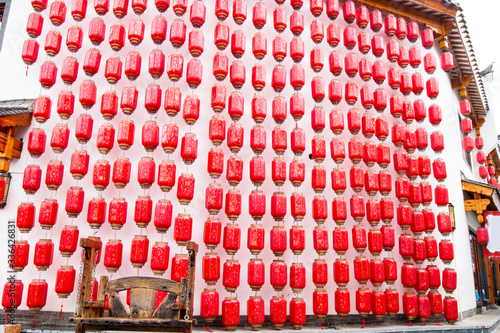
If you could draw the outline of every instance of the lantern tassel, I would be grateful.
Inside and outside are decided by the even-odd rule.
[[[9,322],[9,315],[6,315],[6,323],[8,326]]]
[[[410,320],[409,322],[409,326],[413,326]]]
[[[425,323],[424,321],[423,326],[426,326],[426,322]]]
[[[206,331],[211,333],[214,331],[210,330],[209,331],[209,327],[207,324],[206,329]]]
[[[36,326],[36,315],[33,316],[33,321],[32,328],[35,328]]]
[[[442,326],[442,323],[441,325],[437,319],[436,322],[437,327],[438,326]]]
[[[60,313],[59,314],[59,318],[62,318],[62,316],[63,304],[61,304]]]
[[[28,76],[28,72],[29,66],[27,66],[26,70],[26,74],[24,75]]]
[[[320,327],[323,331],[324,329],[322,325],[322,322],[320,322]]]
[[[363,323],[361,327],[363,329],[365,325],[365,321],[363,318]]]

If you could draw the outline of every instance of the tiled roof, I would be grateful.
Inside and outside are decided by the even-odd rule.
[[[12,100],[0,101],[0,116],[13,115],[27,113],[32,113],[33,109],[34,99],[21,99],[19,100]]]
[[[455,23],[448,37],[449,38],[450,46],[453,50],[457,64],[454,65],[458,65],[463,76],[471,75],[472,79],[467,87],[467,90],[474,112],[478,115],[484,116],[489,111],[489,107],[483,82],[479,74],[479,69],[470,37],[467,27],[463,12],[459,11],[455,19]],[[457,78],[457,73],[452,70],[452,78]]]

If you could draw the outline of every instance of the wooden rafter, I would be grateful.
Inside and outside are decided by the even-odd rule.
[[[448,8],[450,7],[444,5],[441,1],[431,0],[407,0],[407,1],[415,4],[424,6],[433,10],[434,11],[451,17],[454,18],[458,10],[458,7],[454,5],[451,6],[455,8]]]

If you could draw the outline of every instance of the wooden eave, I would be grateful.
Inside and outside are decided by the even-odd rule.
[[[405,18],[411,21],[415,21],[425,26],[430,28],[438,35],[446,35],[445,23],[454,19],[460,7],[445,0],[440,1],[432,0],[356,0],[357,3],[362,4],[372,9],[377,9],[385,13],[391,13],[399,17]]]

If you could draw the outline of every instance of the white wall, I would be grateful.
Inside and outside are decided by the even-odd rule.
[[[456,264],[460,285],[455,295],[459,298],[460,312],[476,307],[475,303],[469,246],[459,246],[468,243],[468,227],[464,211],[459,172],[463,163],[455,163],[458,157],[462,162],[460,131],[457,119],[458,100],[451,88],[448,75],[439,69],[434,75],[438,78],[441,92],[437,100],[443,110],[443,122],[439,128],[445,135],[445,151],[438,156],[429,148],[425,153],[433,159],[439,157],[446,160],[448,168],[447,184],[451,201],[455,206],[457,228],[454,236]],[[25,32],[26,17],[32,11],[27,1],[16,1],[12,6],[0,59],[2,77],[6,79],[0,81],[0,100],[19,98],[33,98],[39,95],[38,70],[45,57],[43,50],[44,35],[51,28],[47,12],[42,13],[45,19],[43,35],[37,39],[41,46],[38,63],[30,67],[26,77],[26,68],[21,59],[22,43],[27,36]],[[206,170],[207,152],[212,146],[208,139],[208,122],[213,113],[208,106],[210,102],[210,88],[216,82],[212,74],[212,57],[216,50],[213,41],[213,28],[216,22],[212,2],[207,2],[207,20],[204,26],[205,52],[201,57],[204,66],[203,85],[194,91],[200,98],[202,107],[199,121],[191,129],[199,138],[198,159],[188,170],[196,175],[195,197],[187,209],[194,219],[193,239],[200,244],[199,260],[205,251],[202,239],[202,227],[207,215],[204,205],[205,186],[211,181]],[[248,162],[253,155],[249,145],[249,135],[252,125],[250,102],[254,92],[251,86],[251,66],[256,63],[251,52],[251,38],[256,31],[251,22],[252,5],[248,3],[248,17],[243,27],[247,40],[247,48],[243,58],[247,71],[247,81],[242,90],[245,97],[245,114],[240,122],[245,128],[245,145],[239,155],[245,160],[244,179],[238,187],[243,196],[243,212],[238,222],[242,230],[241,248],[235,257],[242,263],[241,282],[238,292],[242,314],[246,314],[246,300],[253,294],[246,282],[246,265],[251,256],[246,247],[246,228],[253,222],[248,214],[248,196],[254,188],[250,182]],[[53,264],[49,271],[39,274],[32,263],[34,246],[39,238],[51,237],[57,247],[61,228],[69,222],[64,211],[65,190],[77,183],[71,177],[68,169],[70,154],[80,146],[71,134],[70,146],[61,156],[66,166],[64,183],[54,196],[60,204],[58,221],[52,232],[46,236],[38,225],[27,235],[18,235],[29,240],[31,247],[30,264],[19,276],[27,286],[31,279],[40,277],[48,279],[50,294],[45,310],[59,310],[61,302],[53,292],[56,269],[67,262],[56,251]],[[130,158],[133,166],[131,182],[121,194],[129,203],[128,215],[130,220],[116,235],[124,243],[123,267],[112,278],[138,274],[129,263],[130,239],[139,232],[132,219],[134,202],[137,196],[143,193],[136,181],[138,160],[147,155],[140,143],[140,128],[148,116],[140,106],[131,117],[136,125],[135,145],[124,155]],[[271,130],[275,125],[271,116],[271,101],[276,95],[270,85],[272,67],[276,64],[272,56],[272,40],[276,34],[272,25],[272,13],[275,3],[269,0],[267,23],[262,32],[268,37],[268,54],[263,62],[267,69],[267,85],[263,92],[268,102],[268,115],[263,125],[267,128],[267,148],[263,156],[269,162],[275,156],[271,146]],[[18,203],[27,199],[21,187],[23,168],[33,161],[24,149],[22,158],[11,163],[13,176],[8,204],[1,215],[9,219],[15,219]],[[143,90],[152,80],[147,71],[147,57],[154,46],[149,37],[149,20],[158,14],[150,0],[148,11],[142,18],[146,23],[145,41],[136,49],[143,55],[141,76],[133,83],[140,90],[139,105],[143,105]],[[308,176],[301,189],[308,199],[307,216],[303,223],[307,236],[306,250],[299,260],[304,263],[309,275],[313,261],[317,256],[313,249],[311,236],[315,223],[311,215],[313,193]],[[266,262],[267,269],[274,258],[269,245],[269,231],[274,224],[269,212],[269,198],[276,188],[272,182],[269,163],[263,188],[268,197],[266,216],[262,222],[266,230],[266,246],[260,257]],[[97,194],[92,185],[90,173],[78,184],[85,188],[85,209],[76,221],[82,237],[93,234],[86,222],[86,207],[89,200]],[[99,48],[103,56],[99,72],[93,79],[98,87],[98,96],[111,87],[103,77],[105,59],[114,54],[105,40]],[[99,101],[90,112],[94,119],[94,137],[85,147],[91,156],[91,172],[93,163],[101,157],[94,146],[98,126],[104,122],[99,112]],[[308,51],[314,46],[310,38],[309,25],[313,18],[306,3],[302,11],[305,17],[305,30],[301,36]],[[197,264],[195,313],[199,314],[199,295],[205,286],[201,276],[201,262]],[[312,294],[314,286],[309,279],[302,295],[307,303],[307,313],[312,314]],[[155,184],[150,191],[154,201],[164,197],[176,202],[175,189],[164,196]],[[321,44],[325,54],[325,67],[322,72],[327,84],[333,77],[328,71],[327,57],[331,49],[324,39]],[[314,134],[310,126],[310,118],[308,112],[297,124],[306,131],[308,143]],[[38,207],[41,201],[52,194],[42,185],[41,190],[29,199]],[[266,273],[266,283],[260,293],[266,301],[266,315],[269,300],[274,293]],[[358,288],[351,263],[351,313],[356,313],[354,292]],[[330,313],[335,312],[333,295],[335,287],[331,268],[327,289],[330,295]],[[45,164],[56,157],[48,145],[46,152],[37,162],[45,173]],[[97,233],[105,242],[116,236],[106,223]],[[51,127],[60,122],[53,108],[52,118],[41,126],[50,137]],[[301,92],[306,97],[306,110],[311,110],[314,104],[310,96],[310,85],[306,83]],[[55,103],[59,91],[66,88],[58,78],[57,84],[47,92]],[[87,48],[92,47],[86,35],[83,48],[75,54],[81,65]],[[307,51],[302,64],[306,71],[306,82],[314,75],[309,65],[309,55]],[[118,192],[111,183],[103,194],[108,203]],[[151,244],[161,239],[152,225],[147,228]],[[123,154],[116,145],[106,157],[111,162]],[[59,66],[68,54],[63,39],[62,51],[54,59]],[[74,310],[75,292],[64,303],[64,311]],[[90,2],[87,17],[81,25],[85,32],[90,18],[96,16]],[[178,175],[185,170],[177,149],[173,156],[178,168]],[[81,70],[77,82],[72,86],[77,99],[79,85],[86,77]],[[179,114],[175,119],[181,130],[181,135],[189,130]],[[173,230],[167,233],[172,255],[180,251],[171,239]],[[64,35],[73,22],[68,12],[67,22],[58,29]],[[105,17],[107,28],[119,21],[109,12]],[[0,281],[6,281],[6,260],[1,260]],[[329,179],[324,195],[331,201],[334,196]],[[183,77],[178,84],[185,95],[191,93]],[[70,129],[74,126],[78,113],[82,111],[77,102],[76,112],[69,121]],[[153,155],[158,163],[167,156],[158,148]],[[125,48],[118,53],[122,60],[132,48],[127,40]],[[161,109],[156,118],[160,126],[168,119]],[[331,248],[325,257],[331,265],[337,256]],[[289,133],[296,124],[290,116],[284,125]],[[119,121],[126,117],[120,112],[111,122],[116,129]],[[181,49],[186,64],[190,58],[186,43]],[[159,81],[163,89],[171,85],[165,74]],[[309,175],[313,165],[305,153],[303,157]],[[68,263],[79,269],[78,255],[73,255]],[[217,249],[222,263],[227,257],[221,244]],[[321,104],[327,113],[333,108],[326,98]],[[328,172],[335,166],[328,156],[324,164]],[[135,15],[129,9],[129,15],[122,20],[125,27]],[[123,77],[117,86],[118,94],[128,82]],[[357,255],[352,247],[345,256],[351,261]],[[222,300],[226,294],[219,279],[217,286]],[[166,54],[172,50],[167,40],[161,47]],[[323,133],[328,143],[333,136],[327,127]],[[331,219],[325,223],[330,233],[336,225]],[[287,251],[285,258],[290,267],[293,260],[292,253]],[[166,15],[169,27],[174,17],[170,8]],[[237,27],[230,16],[226,21],[232,31]],[[289,164],[294,154],[289,149],[284,156]],[[151,276],[149,263],[139,273]],[[291,288],[285,288],[285,295],[289,301],[293,296]],[[291,227],[292,219],[289,213],[285,220],[286,229]],[[346,128],[342,136],[347,144],[351,135]],[[293,90],[288,84],[283,93],[288,98]],[[293,188],[288,182],[283,188],[289,196]],[[287,57],[284,64],[288,70],[292,65],[291,57]],[[106,274],[102,263],[97,269],[97,275]],[[229,93],[234,91],[227,78],[224,82]],[[347,170],[352,166],[347,158],[341,166]],[[293,36],[288,29],[283,35],[290,42]],[[337,50],[344,56],[348,51],[340,44]],[[424,93],[420,96],[428,106],[432,103]],[[430,51],[438,58],[441,51],[436,47]],[[346,112],[350,108],[343,101],[339,107]],[[221,180],[225,190],[229,189],[223,173]],[[424,125],[430,133],[435,129],[426,121]],[[330,23],[324,12],[321,17],[326,26]],[[401,265],[402,260],[395,247],[394,255]],[[175,204],[174,216],[184,208]],[[18,133],[27,142],[27,130]],[[224,143],[223,148],[226,158],[231,154]],[[340,17],[334,22],[344,27],[345,23]],[[404,288],[397,282],[396,288],[402,295]],[[385,113],[389,121],[393,121],[388,108]],[[343,197],[348,200],[352,193],[349,189]],[[223,224],[228,223],[225,215],[220,213]],[[392,95],[390,88],[384,83],[388,96]],[[292,9],[287,2],[285,7],[290,15]],[[228,115],[223,112],[228,127],[230,122]],[[343,73],[340,78],[345,83],[348,77]],[[4,259],[6,249],[2,247],[0,254]],[[391,66],[384,56],[386,70]],[[436,229],[434,235],[439,241],[441,237]],[[358,77],[354,80],[362,87],[362,82]],[[400,232],[395,219],[393,223],[398,233]],[[370,53],[368,57],[374,63],[375,57]],[[403,41],[404,46],[412,47],[408,41]],[[424,79],[430,77],[421,69]],[[229,60],[233,59],[228,48],[227,52]],[[26,309],[24,296],[21,309]],[[431,176],[429,180],[435,186],[435,180]],[[353,225],[352,221],[347,221],[348,228]],[[191,27],[185,14],[189,32]],[[5,239],[5,233],[0,233],[0,238]],[[398,177],[393,171],[393,181]],[[436,212],[442,210],[432,205]],[[394,149],[389,137],[387,142]],[[417,125],[412,123],[411,128],[416,129]],[[422,50],[422,57],[428,51]],[[391,198],[397,201],[393,192]],[[369,84],[376,88],[372,80]],[[359,101],[357,107],[362,111]],[[34,122],[32,127],[40,126]]]

